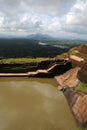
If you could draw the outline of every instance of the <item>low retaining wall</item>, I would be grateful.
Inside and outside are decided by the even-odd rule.
[[[1,69],[0,67],[0,77],[13,77],[11,76],[18,77],[22,76],[26,77],[24,76],[31,77],[50,77],[48,78],[53,77],[56,75],[62,74],[63,73],[70,69],[72,66],[71,67],[71,62],[70,62],[66,60],[59,60],[57,61],[45,61],[40,63],[24,64],[12,64],[11,66],[8,64],[4,64],[0,65]],[[31,65],[36,65],[36,67],[34,66]],[[43,69],[42,67],[43,64]],[[6,68],[6,72],[5,70]]]

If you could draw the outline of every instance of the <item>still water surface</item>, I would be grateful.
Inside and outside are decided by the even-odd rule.
[[[0,130],[77,130],[78,128],[78,126],[71,113],[69,107],[65,98],[62,92],[58,92],[56,88],[57,84],[56,84],[55,80],[51,79],[41,79],[23,78],[0,78]]]

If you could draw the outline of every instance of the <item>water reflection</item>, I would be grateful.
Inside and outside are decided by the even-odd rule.
[[[59,93],[55,87],[57,86],[56,82],[52,79],[43,79],[15,78],[0,78],[0,130],[72,130],[78,128],[77,124],[72,115],[68,106],[65,98],[61,92],[60,91]]]

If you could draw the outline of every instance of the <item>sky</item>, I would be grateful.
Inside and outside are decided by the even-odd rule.
[[[32,34],[38,34],[36,33],[51,35],[55,37],[66,38],[87,39],[87,0],[0,0],[0,36],[26,36]]]

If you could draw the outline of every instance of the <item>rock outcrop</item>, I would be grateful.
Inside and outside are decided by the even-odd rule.
[[[83,82],[87,83],[87,61],[78,72],[78,79],[82,82]]]
[[[84,78],[84,81],[87,77],[87,75],[85,79],[84,76],[87,72],[86,70],[87,68],[86,64],[85,66],[82,67],[84,68],[77,67],[70,70],[63,74],[64,75],[56,76],[55,78],[59,85],[58,86],[58,90],[62,90],[65,96],[66,97],[71,109],[71,110],[75,117],[78,121],[80,125],[84,128],[87,127],[87,95],[83,93],[79,92],[75,90],[75,87],[81,82],[80,79],[83,80]],[[78,78],[78,74],[80,78],[79,80]]]
[[[87,95],[81,93],[76,91],[69,88],[67,88],[66,90],[65,88],[64,94],[66,97],[72,111],[72,112],[77,120],[78,120],[79,124],[84,128],[87,127]]]
[[[75,47],[71,49],[70,48],[69,55],[73,53],[75,54],[73,55],[83,58],[86,62],[87,60],[87,42],[86,44],[82,44],[79,46]]]
[[[78,72],[80,69],[80,67],[76,67],[76,68],[71,69],[62,75],[58,76],[55,76],[55,78],[59,85],[58,84],[58,89],[61,90],[62,90],[62,89],[67,87],[72,88],[79,84],[80,81],[79,80],[77,77]]]
[[[82,54],[87,54],[87,44],[83,44],[78,47],[79,52],[84,53]]]

